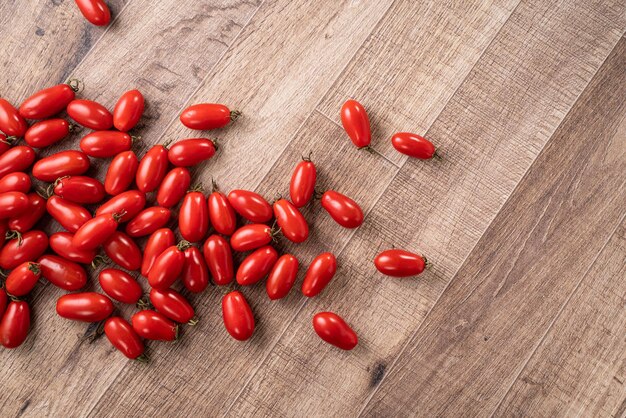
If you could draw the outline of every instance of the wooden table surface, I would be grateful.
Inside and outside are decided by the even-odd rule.
[[[625,0],[344,0],[339,1],[273,0],[108,0],[115,19],[107,29],[87,24],[71,0],[3,0],[0,5],[0,96],[16,104],[37,90],[74,77],[85,81],[82,96],[112,107],[123,92],[138,87],[146,97],[147,110],[137,131],[144,139],[135,146],[139,155],[154,143],[198,135],[179,124],[178,114],[189,103],[220,102],[242,111],[244,116],[229,128],[204,134],[220,138],[219,155],[195,172],[195,179],[208,185],[214,177],[222,189],[250,188],[270,198],[287,192],[290,173],[300,156],[312,152],[322,189],[332,188],[355,198],[367,213],[364,225],[356,231],[341,229],[316,204],[303,211],[313,228],[309,241],[295,248],[280,242],[281,250],[294,252],[305,266],[319,252],[332,251],[338,256],[339,272],[321,296],[307,301],[297,290],[281,301],[268,301],[263,285],[244,289],[257,318],[257,330],[250,342],[235,342],[222,325],[220,301],[225,289],[213,287],[191,298],[201,320],[195,328],[185,328],[180,342],[148,344],[152,361],[147,365],[125,360],[104,338],[91,344],[80,339],[88,326],[59,318],[53,308],[62,290],[41,283],[30,297],[34,322],[28,339],[18,350],[0,350],[0,408],[3,417],[14,416],[302,416],[622,416],[626,415],[626,5]],[[416,279],[396,280],[383,277],[373,268],[373,255],[393,245],[425,254],[434,266]],[[334,310],[351,323],[361,339],[356,349],[346,353],[322,342],[312,330],[311,317],[322,310]],[[349,141],[339,123],[340,105],[351,96],[366,105],[372,122],[374,152],[358,151]],[[393,149],[388,138],[396,131],[410,131],[428,136],[441,150],[443,162],[410,160]],[[93,175],[102,175],[108,161],[94,161]],[[76,146],[80,132],[61,147]],[[135,308],[119,307],[128,318]]]

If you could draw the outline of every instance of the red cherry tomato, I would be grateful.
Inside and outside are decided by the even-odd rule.
[[[0,343],[7,348],[15,348],[21,345],[27,337],[30,326],[30,310],[28,304],[23,301],[13,301],[9,303],[0,323]]]
[[[0,288],[0,318],[4,315],[8,302],[9,299],[7,294],[4,288]]]
[[[116,213],[120,214],[126,212],[120,219],[120,223],[126,222],[132,219],[140,213],[145,206],[146,202],[146,198],[144,193],[137,190],[131,190],[119,194],[111,198],[96,210],[96,216],[109,213],[111,214]]]
[[[235,212],[227,198],[226,195],[218,191],[214,191],[208,198],[208,203],[209,217],[211,224],[215,230],[217,232],[224,235],[232,235],[236,227],[236,216]]]
[[[19,172],[15,172],[6,175],[0,179],[0,193],[10,192],[12,191],[24,193],[28,193],[31,188],[31,182],[30,177],[25,173]]]
[[[332,279],[337,269],[337,264],[335,256],[330,251],[319,255],[312,261],[307,271],[302,284],[302,293],[308,297],[314,297],[322,291]]]
[[[0,268],[7,269],[12,269],[24,262],[29,261],[34,261],[45,252],[48,246],[48,237],[44,232],[35,230],[24,233],[21,237],[6,241],[4,246],[0,252]]]
[[[227,285],[234,279],[234,270],[232,253],[231,248],[227,241],[223,237],[214,234],[208,238],[203,247],[203,254],[208,267],[214,282],[217,285]]]
[[[316,169],[314,163],[309,160],[311,159],[303,159],[296,167],[293,173],[290,184],[290,194],[291,200],[296,208],[304,207],[310,200],[315,192],[316,174]]]
[[[348,100],[343,105],[341,111],[341,119],[344,129],[354,144],[359,148],[361,148],[369,146],[371,141],[371,132],[370,123],[366,112],[363,106],[358,102],[354,100]]]
[[[135,216],[126,226],[126,233],[133,238],[149,235],[163,227],[168,223],[171,216],[171,211],[168,209],[160,207],[151,207],[146,209],[145,209]]]
[[[211,158],[215,154],[216,150],[214,142],[209,139],[203,138],[194,138],[190,139],[185,139],[173,144],[168,152],[169,161],[175,166],[184,167],[193,166]]]
[[[29,207],[29,200],[27,195],[23,193],[19,192],[6,192],[0,194],[0,219],[7,218],[16,217],[23,214]]]
[[[123,132],[127,132],[136,126],[144,110],[144,97],[137,89],[128,91],[121,96],[115,106],[113,114],[113,122],[116,129]]]
[[[164,178],[158,190],[157,199],[158,204],[163,207],[170,208],[178,204],[185,195],[186,194],[191,182],[191,176],[187,168],[178,167],[171,170]]]
[[[25,100],[19,108],[19,112],[22,117],[26,119],[46,119],[63,111],[67,106],[75,97],[75,92],[78,91],[78,84],[59,84],[52,87],[40,90]]]
[[[54,189],[54,193],[59,196],[68,201],[80,204],[92,204],[97,203],[103,200],[106,193],[103,185],[98,180],[85,176],[69,176],[67,177],[63,177],[55,181]]]
[[[99,158],[108,158],[113,157],[123,152],[130,150],[134,139],[128,134],[124,132],[114,131],[109,130],[107,131],[95,131],[83,137],[80,142],[80,147],[82,151],[90,157]]]
[[[157,257],[153,265],[150,269],[148,276],[148,283],[154,288],[162,290],[168,288],[173,284],[183,271],[185,256],[183,252],[189,247],[189,242],[181,241],[178,245],[170,246]]]
[[[258,282],[268,275],[270,271],[275,264],[278,258],[278,253],[272,246],[265,246],[256,250],[245,258],[240,265],[237,271],[236,279],[239,285],[251,285]]]
[[[180,116],[180,120],[187,128],[198,130],[207,130],[221,128],[236,120],[241,114],[239,111],[231,111],[227,106],[220,104],[204,103],[190,106],[184,110]]]
[[[35,153],[33,149],[27,146],[15,146],[0,154],[0,178],[10,173],[24,171],[30,167],[35,160]]]
[[[44,278],[54,285],[62,289],[69,291],[79,290],[85,286],[87,282],[87,275],[83,267],[76,263],[65,259],[65,258],[53,255],[45,255],[37,259],[41,269],[41,273]]]
[[[252,250],[267,245],[272,241],[274,233],[270,227],[264,224],[249,224],[243,226],[236,231],[235,231],[230,240],[230,244],[233,250],[241,252]]]
[[[88,21],[94,25],[99,26],[104,26],[108,25],[111,19],[110,11],[106,3],[102,0],[75,0],[80,10],[83,15]]]
[[[208,268],[200,250],[197,248],[192,246],[184,251],[185,261],[182,273],[181,279],[184,285],[190,292],[197,293],[202,292],[207,286],[209,282],[209,275]]]
[[[9,136],[18,137],[23,137],[28,127],[28,125],[24,119],[14,107],[6,100],[0,98],[0,131]]]
[[[103,249],[107,255],[113,262],[126,269],[132,271],[138,270],[142,264],[142,254],[140,249],[132,238],[120,231],[116,231],[103,245]]]
[[[96,256],[96,249],[86,250],[82,250],[75,247],[72,243],[73,234],[67,232],[59,232],[51,235],[49,238],[49,245],[54,252],[60,256],[70,261],[83,264],[91,264]]]
[[[24,233],[30,230],[36,225],[46,212],[46,200],[44,199],[36,193],[31,193],[27,195],[28,201],[28,206],[25,212],[18,216],[10,219],[8,223],[9,229],[23,233]]]
[[[321,200],[321,205],[331,216],[337,223],[346,228],[356,228],[362,224],[364,216],[360,206],[353,200],[342,194],[335,191],[329,190],[324,193]]]
[[[106,192],[111,195],[115,196],[127,190],[135,178],[137,170],[139,165],[139,161],[133,151],[126,151],[120,153],[114,157],[109,166],[105,177],[104,186]]]
[[[145,349],[144,345],[139,336],[134,330],[130,324],[121,317],[111,317],[106,320],[104,327],[104,331],[111,344],[129,359],[142,359]]]
[[[93,101],[77,99],[70,102],[67,107],[67,112],[70,117],[79,124],[90,129],[98,131],[109,130],[113,125],[113,116],[105,107],[98,103]]]
[[[42,148],[47,147],[56,143],[67,137],[73,128],[70,123],[63,119],[50,119],[48,120],[43,120],[32,125],[26,132],[24,138],[25,142],[30,146],[34,148]]]
[[[254,332],[255,322],[251,308],[241,292],[237,291],[233,291],[225,295],[222,300],[222,309],[223,319],[226,329],[231,336],[237,340],[244,341],[250,338]]]
[[[17,267],[7,276],[5,284],[6,292],[16,297],[24,296],[31,292],[41,276],[40,266],[36,263],[30,262],[24,262]]]
[[[416,276],[423,272],[423,271],[428,264],[426,258],[420,255],[399,249],[393,249],[384,251],[377,255],[374,261],[376,268],[383,274],[394,277],[401,277]]]
[[[330,312],[320,312],[313,317],[313,326],[315,331],[322,340],[339,348],[345,350],[352,350],[358,343],[358,338],[356,334],[348,324],[340,317],[334,313]]]
[[[58,315],[67,319],[88,322],[96,322],[104,320],[112,314],[114,307],[112,301],[106,296],[102,294],[94,292],[83,292],[63,295],[57,300],[56,309]]]
[[[228,198],[229,201],[234,210],[240,215],[249,221],[256,223],[264,223],[270,221],[273,216],[273,211],[271,205],[260,195],[254,192],[243,190],[234,190],[229,193]]]
[[[79,151],[70,150],[64,151],[51,155],[36,162],[32,169],[32,173],[34,177],[42,181],[48,182],[52,182],[61,177],[68,176],[76,176],[84,174],[90,168],[90,162],[87,155]]]
[[[152,233],[148,240],[144,249],[141,271],[142,276],[148,277],[149,272],[159,255],[167,249],[175,244],[175,237],[173,232],[167,228],[163,228]]]
[[[207,204],[204,195],[200,192],[190,192],[185,195],[180,209],[178,222],[181,235],[184,239],[190,242],[199,242],[205,237],[209,226],[209,217]]]
[[[133,329],[140,337],[151,340],[172,341],[178,339],[178,325],[168,319],[161,313],[151,310],[144,310],[134,314],[131,320]]]
[[[158,188],[166,174],[168,166],[168,151],[163,145],[156,145],[149,150],[140,161],[136,175],[136,183],[139,190],[145,193],[153,191]]]
[[[152,304],[156,309],[168,318],[179,323],[188,323],[194,326],[196,322],[194,309],[188,301],[179,293],[171,289],[162,290],[152,289],[149,296]]]
[[[435,147],[431,142],[419,135],[407,132],[401,132],[393,135],[391,141],[395,149],[401,153],[419,159],[430,159],[438,156]]]
[[[111,237],[118,227],[119,220],[119,216],[115,214],[103,214],[95,217],[87,222],[76,231],[72,240],[72,243],[76,248],[85,250],[94,249],[101,245]]]
[[[297,276],[299,264],[297,259],[293,255],[285,254],[280,257],[272,269],[266,282],[266,290],[270,299],[275,300],[285,297],[289,292],[295,282]]]
[[[280,199],[274,203],[273,207],[278,226],[279,226],[284,236],[291,241],[297,243],[303,242],[308,238],[309,230],[307,222],[298,209],[288,201],[284,199]]]
[[[121,270],[111,268],[102,270],[99,274],[99,282],[102,289],[108,296],[120,302],[130,304],[136,304],[141,297],[143,292],[141,287],[137,281],[129,274]]]
[[[63,199],[57,196],[51,196],[46,203],[46,210],[59,224],[68,231],[74,233],[85,223],[92,218],[88,210],[81,206]]]

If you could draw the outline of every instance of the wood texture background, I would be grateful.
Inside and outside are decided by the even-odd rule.
[[[202,321],[173,344],[149,344],[152,361],[148,366],[127,361],[103,339],[91,344],[79,340],[87,326],[56,317],[53,304],[63,291],[42,283],[32,295],[33,329],[25,344],[15,351],[0,350],[0,410],[3,416],[358,416],[626,416],[626,18],[624,0],[419,0],[347,0],[341,1],[271,0],[108,0],[115,19],[107,29],[87,24],[71,0],[3,1],[0,5],[0,96],[16,104],[36,90],[75,77],[86,82],[82,96],[112,107],[122,92],[138,87],[147,99],[146,114],[136,132],[144,138],[134,149],[140,155],[154,143],[198,135],[179,124],[177,116],[189,102],[224,102],[245,116],[227,129],[209,133],[222,143],[219,155],[195,173],[195,180],[208,184],[214,177],[223,190],[249,187],[271,198],[286,193],[291,170],[302,155],[312,152],[322,189],[334,188],[355,198],[366,212],[366,223],[355,232],[340,228],[316,204],[303,211],[314,229],[308,242],[298,247],[281,242],[281,249],[295,252],[304,266],[323,249],[337,253],[340,268],[335,278],[321,296],[307,301],[295,290],[285,300],[269,302],[263,286],[244,289],[258,320],[253,339],[241,344],[229,338],[222,325],[220,301],[225,289],[213,287],[191,298]],[[435,265],[416,280],[392,280],[377,273],[371,260],[378,251],[393,245],[424,253]],[[311,328],[311,316],[322,310],[333,310],[343,316],[359,334],[360,345],[350,353],[322,343]],[[343,132],[338,119],[340,104],[352,96],[368,108],[374,133],[372,154],[356,150]],[[412,161],[394,151],[388,139],[396,130],[426,134],[441,150],[444,161]],[[108,161],[94,161],[93,175],[102,175]],[[61,146],[76,146],[80,132]],[[126,316],[134,311],[129,307],[119,307]]]

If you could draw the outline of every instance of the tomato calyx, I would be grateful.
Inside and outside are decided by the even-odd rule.
[[[18,137],[14,136],[7,136],[2,139],[0,139],[0,143],[3,143],[10,146],[14,144],[13,143],[19,139]]]
[[[71,177],[71,176],[67,175],[58,178],[46,188],[45,193],[42,197],[46,199],[47,199],[55,194],[54,190],[58,184],[62,181]]]
[[[183,251],[184,251],[189,248],[193,246],[192,245],[189,241],[183,240],[181,240],[176,246],[178,250]]]
[[[82,127],[80,125],[69,122],[68,129],[69,132],[72,133],[79,131]]]
[[[144,296],[137,301],[136,306],[138,309],[143,310],[154,310],[154,307],[150,301],[149,298]]]
[[[204,190],[204,188],[202,184],[201,183],[197,183],[189,188],[187,191],[187,193],[198,192],[203,192]]]
[[[432,158],[437,160],[442,162],[443,158],[437,151],[436,149],[432,157]]]
[[[83,81],[78,79],[72,78],[67,81],[66,84],[69,85],[72,90],[76,93],[80,92],[84,89],[84,85]]]
[[[94,258],[90,264],[91,266],[94,270],[103,265],[111,262],[111,260],[109,257],[97,254]]]
[[[125,210],[120,211],[120,212],[112,214],[113,219],[118,223],[120,223],[122,219],[127,213],[127,211]]]
[[[425,256],[421,255],[420,255],[422,258],[424,262],[425,268],[427,269],[431,268],[433,264],[429,261],[428,260]]]
[[[302,158],[302,161],[308,162],[312,162],[311,155],[312,157],[312,152],[311,150],[307,156],[302,155],[304,156],[300,157]]]
[[[235,122],[240,116],[241,118],[242,112],[237,110],[233,110],[231,111],[230,112],[230,118],[231,122]]]
[[[131,145],[133,145],[137,142],[141,141],[142,139],[143,138],[139,135],[135,136],[136,135],[131,135]]]
[[[90,323],[85,333],[81,337],[79,334],[79,339],[82,343],[82,341],[86,341],[90,343],[90,344],[94,342],[100,338],[104,333],[104,326],[106,319],[101,321],[95,322]]]
[[[5,239],[8,240],[17,239],[18,241],[18,245],[16,246],[20,247],[23,243],[23,239],[22,235],[19,231],[13,230],[11,230],[6,232]]]
[[[150,360],[149,356],[145,353],[142,354],[134,359],[132,360],[142,363],[147,364],[151,361]]]
[[[171,139],[167,140],[162,143],[162,147],[167,150],[168,150],[170,145],[172,144],[173,140],[174,139]]]
[[[34,274],[37,275],[41,274],[41,271],[40,264],[32,262],[29,262],[28,269],[29,270]]]

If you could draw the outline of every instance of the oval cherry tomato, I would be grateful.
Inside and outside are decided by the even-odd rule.
[[[132,271],[138,270],[142,264],[142,254],[140,249],[132,238],[120,231],[116,231],[112,235],[103,245],[103,249],[107,255],[113,262],[126,269]]]
[[[168,209],[156,206],[158,207],[152,207],[145,209],[135,216],[126,226],[126,233],[132,237],[139,237],[149,235],[163,227],[169,222],[171,215],[171,211]]]
[[[314,297],[322,291],[332,279],[337,269],[337,264],[335,256],[330,251],[319,255],[312,261],[307,271],[302,284],[302,293],[308,297]]]
[[[56,181],[53,189],[55,194],[68,201],[80,204],[92,204],[97,203],[103,200],[106,193],[103,185],[98,180],[85,176],[69,176],[60,178]]]
[[[189,243],[182,241],[177,245],[170,246],[157,257],[153,265],[150,269],[148,276],[148,283],[154,288],[163,290],[168,288],[173,284],[183,271],[185,256],[183,252],[189,247]]]
[[[211,224],[215,230],[217,232],[224,235],[232,235],[236,227],[236,216],[235,212],[227,198],[226,195],[218,191],[215,191],[209,195],[208,202],[209,217]]]
[[[133,151],[126,151],[120,153],[114,157],[109,166],[105,177],[104,186],[106,192],[111,195],[115,196],[127,190],[135,178],[139,163],[139,161]]]
[[[228,195],[228,200],[235,211],[240,215],[249,221],[256,223],[264,223],[270,221],[273,216],[273,211],[271,205],[260,195],[254,192],[243,190],[233,190]]]
[[[204,195],[200,192],[190,192],[185,195],[180,209],[178,222],[181,235],[184,239],[190,242],[199,242],[205,237],[209,226],[209,217],[207,204]]]
[[[70,117],[79,124],[90,129],[99,131],[110,129],[113,125],[113,117],[109,111],[102,105],[94,101],[77,99],[70,102],[67,106],[67,112]]]
[[[26,132],[24,138],[25,142],[30,146],[34,148],[43,148],[54,144],[67,137],[73,128],[65,119],[57,119],[43,120],[32,125]]]
[[[28,125],[24,119],[19,113],[7,100],[0,98],[0,131],[9,136],[18,137],[22,137],[25,133],[28,127]]]
[[[285,297],[289,292],[295,282],[297,276],[299,264],[297,259],[292,255],[286,254],[281,256],[275,264],[270,273],[266,282],[266,290],[270,299],[275,300]]]
[[[37,263],[29,262],[24,262],[14,269],[6,278],[5,285],[6,292],[16,297],[24,296],[31,292],[41,276],[41,271],[40,267]]]
[[[127,132],[136,126],[144,110],[144,97],[137,89],[128,91],[121,96],[115,106],[113,114],[113,123],[116,129],[123,132]]]
[[[120,223],[126,222],[132,219],[140,213],[145,206],[146,202],[146,198],[144,193],[137,190],[131,190],[119,194],[111,198],[96,210],[96,216],[102,215],[107,213],[111,214],[116,213],[120,214],[125,213],[120,219]]]
[[[362,224],[364,216],[360,206],[353,200],[342,194],[335,191],[329,190],[324,193],[321,200],[321,205],[331,216],[337,223],[346,228],[356,228]]]
[[[25,212],[18,216],[10,219],[8,223],[9,229],[23,233],[24,233],[30,230],[36,225],[46,212],[46,200],[44,199],[36,193],[31,193],[27,195],[28,201],[28,206]]]
[[[68,231],[74,233],[85,223],[92,218],[88,210],[81,206],[63,199],[57,196],[51,196],[46,203],[46,210],[59,224]]]
[[[143,310],[133,315],[131,320],[133,329],[140,337],[151,340],[172,341],[178,339],[178,325],[168,319],[161,313],[151,310]]]
[[[48,236],[43,232],[38,230],[34,230],[25,233],[20,237],[6,241],[4,246],[0,252],[0,268],[7,269],[12,269],[27,261],[34,261],[45,252],[48,246]]]
[[[272,241],[274,233],[270,227],[264,224],[249,224],[243,226],[236,231],[235,231],[230,240],[230,244],[233,250],[241,252],[252,250],[267,245]]]
[[[73,234],[67,232],[59,232],[51,235],[49,238],[49,244],[52,250],[61,257],[73,262],[85,264],[91,264],[96,256],[96,249],[86,250],[82,250],[75,247],[72,243]]]
[[[32,171],[33,176],[41,181],[52,182],[61,177],[68,176],[76,176],[84,174],[90,168],[90,162],[87,155],[79,151],[70,150],[60,152],[41,159],[34,164]]]
[[[62,296],[57,300],[56,309],[58,315],[67,319],[88,322],[96,322],[104,320],[112,314],[114,307],[112,301],[106,296],[102,294],[94,292],[85,292],[81,293],[66,294]]]
[[[69,291],[79,290],[85,286],[87,282],[87,275],[83,267],[76,263],[65,259],[65,258],[53,255],[45,255],[37,259],[41,269],[41,273],[44,278],[54,285],[62,289]]]
[[[133,139],[130,135],[124,132],[114,131],[109,130],[107,131],[95,131],[83,137],[80,142],[80,147],[82,151],[90,157],[99,158],[108,158],[113,157],[122,152],[128,151],[132,148]]]
[[[206,138],[193,138],[191,139],[185,139],[173,144],[168,152],[169,160],[173,165],[183,167],[193,166],[211,158],[215,154],[216,150],[214,142]]]
[[[315,192],[316,174],[316,168],[313,162],[309,159],[304,158],[296,167],[292,175],[290,186],[290,194],[291,200],[296,208],[304,207],[310,200]]]
[[[180,120],[187,128],[198,130],[207,130],[221,128],[236,120],[241,114],[239,111],[231,111],[227,106],[220,104],[204,103],[190,106],[183,111],[180,116]]]
[[[171,289],[162,290],[152,289],[149,296],[152,304],[156,309],[168,318],[179,323],[188,323],[193,326],[197,321],[194,310],[190,303],[179,293]]]
[[[8,302],[9,299],[7,294],[4,288],[0,288],[0,318],[4,315]]]
[[[434,157],[439,157],[434,146],[431,142],[419,135],[407,132],[401,132],[393,135],[391,141],[395,149],[401,153],[419,159],[430,159]]]
[[[252,311],[248,303],[242,293],[238,291],[234,291],[225,295],[222,300],[222,309],[223,319],[226,329],[231,336],[237,340],[244,341],[250,338],[254,332],[255,322]]]
[[[0,343],[7,348],[15,348],[21,345],[27,337],[30,326],[30,310],[28,304],[23,301],[13,301],[9,303],[0,323]]]
[[[400,249],[393,249],[384,251],[377,255],[374,261],[376,268],[382,273],[389,276],[398,277],[416,276],[423,272],[428,263],[425,257]]]
[[[284,199],[280,199],[274,203],[273,207],[278,226],[279,226],[284,236],[291,241],[296,243],[300,243],[304,241],[308,238],[309,230],[307,222],[298,209],[288,201]]]
[[[184,285],[190,292],[197,293],[202,292],[207,286],[209,282],[209,277],[208,268],[200,250],[197,248],[192,246],[184,251],[185,261],[181,278]]]
[[[203,247],[203,254],[208,267],[214,282],[217,285],[227,285],[234,279],[234,270],[232,253],[231,248],[227,241],[223,237],[214,234],[208,238]]]
[[[371,132],[370,123],[366,112],[363,106],[358,102],[354,100],[348,100],[343,105],[341,111],[341,119],[344,129],[354,144],[359,148],[361,148],[369,146],[371,141]]]
[[[119,220],[119,216],[115,214],[103,214],[95,217],[87,222],[76,231],[72,240],[72,243],[76,248],[85,250],[94,249],[101,245],[111,237],[118,227]]]
[[[27,146],[15,146],[0,154],[0,178],[10,173],[24,171],[30,167],[35,160],[35,153],[33,149]]]
[[[86,19],[91,23],[97,26],[105,26],[109,24],[111,17],[109,8],[103,0],[75,0],[81,12]]]
[[[17,217],[25,212],[29,207],[29,200],[27,195],[23,193],[19,192],[6,192],[0,194],[0,219],[5,218]]]
[[[182,167],[178,167],[171,170],[164,178],[158,190],[157,199],[158,204],[163,207],[170,208],[178,204],[185,195],[186,194],[191,182],[191,176],[187,168]]]
[[[26,119],[46,119],[63,111],[71,101],[75,99],[75,93],[78,89],[78,86],[72,86],[64,83],[40,90],[25,100],[21,105],[19,109],[20,115]]]
[[[121,270],[112,268],[102,270],[99,274],[99,282],[102,289],[108,296],[120,302],[130,304],[136,304],[142,296],[143,290],[137,281],[129,274]]]
[[[28,193],[31,188],[31,181],[30,177],[26,174],[21,172],[15,172],[6,175],[0,179],[0,193],[10,192],[14,191],[15,192]]]
[[[348,324],[340,317],[334,313],[330,312],[320,312],[313,317],[313,326],[315,331],[322,340],[344,350],[352,350],[358,343],[358,338],[356,334]]]
[[[111,344],[129,359],[141,359],[145,350],[144,345],[139,336],[134,330],[130,324],[121,317],[111,317],[106,320],[104,327],[104,331]]]
[[[163,228],[154,232],[149,238],[144,249],[142,265],[141,266],[141,273],[144,277],[148,277],[149,272],[159,255],[167,249],[175,244],[175,237],[173,232],[167,228]]]
[[[158,188],[166,174],[168,166],[168,151],[163,145],[156,145],[149,150],[140,161],[136,175],[136,183],[139,190],[145,193],[153,191]]]
[[[278,258],[278,253],[272,246],[265,246],[256,250],[245,258],[240,265],[237,271],[236,279],[239,285],[251,285],[258,282],[268,275],[270,271],[275,264]]]

